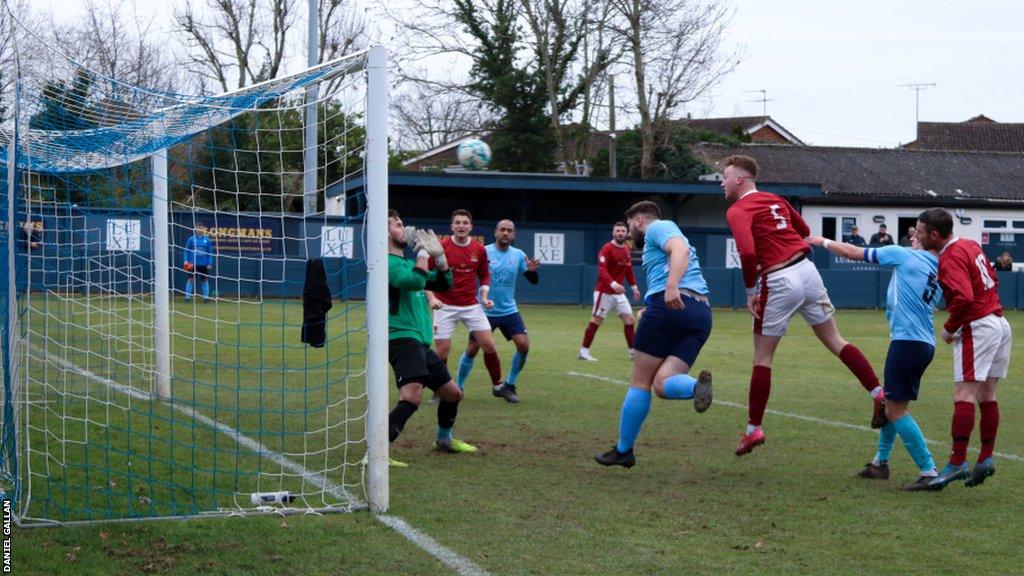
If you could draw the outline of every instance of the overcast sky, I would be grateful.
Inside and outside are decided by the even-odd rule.
[[[736,72],[714,91],[711,99],[692,108],[695,116],[761,115],[760,90],[767,90],[767,113],[805,142],[820,145],[886,147],[915,139],[915,92],[898,84],[936,83],[920,93],[920,119],[927,121],[962,121],[981,113],[1002,122],[1024,122],[1024,2],[1007,0],[972,2],[941,0],[869,0],[834,2],[818,0],[733,0],[736,12],[729,42],[743,46],[747,56]],[[81,11],[82,0],[32,0],[61,7],[58,12],[68,18]],[[137,0],[140,6],[166,13],[168,1]],[[381,7],[401,6],[403,0],[382,0]]]

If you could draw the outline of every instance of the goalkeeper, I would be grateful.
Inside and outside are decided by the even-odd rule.
[[[424,386],[435,391],[440,399],[437,410],[438,429],[435,450],[452,453],[475,452],[478,448],[452,437],[452,430],[463,393],[454,382],[445,364],[430,347],[432,340],[432,323],[430,309],[424,290],[445,291],[452,286],[452,276],[441,245],[433,231],[404,227],[398,212],[389,210],[389,256],[388,260],[389,294],[389,361],[394,371],[396,383],[399,389],[399,400],[389,416],[389,441],[393,442],[400,434],[408,420],[419,407]],[[404,258],[404,248],[413,243],[417,258],[413,261]],[[427,261],[434,257],[436,269],[429,272]]]
[[[200,223],[196,225],[195,232],[186,242],[184,249],[184,269],[189,275],[185,289],[185,300],[190,301],[195,291],[195,285],[198,281],[201,285],[201,291],[204,302],[209,300],[210,290],[208,277],[213,267],[213,246],[205,224]]]

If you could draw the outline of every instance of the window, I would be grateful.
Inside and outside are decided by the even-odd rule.
[[[983,220],[983,228],[1007,228],[1007,220]]]
[[[836,240],[836,217],[826,216],[822,218],[822,237],[834,240]]]

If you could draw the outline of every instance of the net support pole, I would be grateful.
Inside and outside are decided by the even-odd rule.
[[[318,130],[318,112],[317,108],[318,90],[316,83],[312,83],[305,89],[305,116],[304,135],[303,212],[307,217],[317,212]],[[307,56],[307,65],[312,68],[317,65],[319,58],[318,40],[319,12],[318,0],[309,0],[307,28],[308,35]]]
[[[169,281],[170,271],[168,235],[169,221],[167,174],[168,170],[167,150],[163,149],[154,153],[152,160],[152,177],[153,181],[152,210],[154,309],[155,392],[161,399],[171,399],[170,309],[170,290]]]
[[[388,98],[387,83],[387,50],[381,46],[374,46],[369,50],[365,166],[367,213],[365,220],[366,254],[368,277],[366,307],[368,339],[366,381],[367,387],[367,416],[366,431],[368,446],[367,491],[369,508],[375,512],[386,512],[389,505],[388,434],[388,311],[388,272],[387,268],[388,248],[387,221],[388,203],[387,142]]]

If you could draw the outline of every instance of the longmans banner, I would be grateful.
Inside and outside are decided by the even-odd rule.
[[[194,227],[200,224],[205,224],[217,254],[277,254],[281,252],[282,228],[280,220],[275,218],[262,218],[251,216],[206,214],[190,217],[180,223],[185,228],[182,232],[181,245],[194,233]]]

